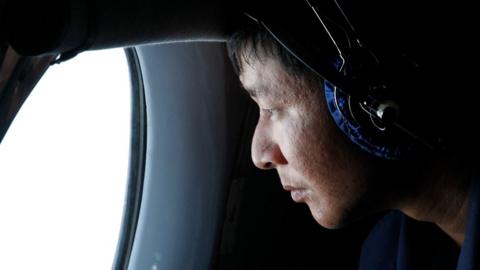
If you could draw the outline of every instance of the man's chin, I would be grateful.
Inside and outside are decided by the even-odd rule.
[[[345,215],[338,214],[339,210],[336,214],[335,211],[323,211],[319,210],[315,207],[313,207],[309,204],[307,204],[314,219],[318,224],[327,229],[331,229],[332,230],[344,228],[346,226],[351,223]]]

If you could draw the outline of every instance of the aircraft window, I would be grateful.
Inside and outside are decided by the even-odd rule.
[[[83,53],[64,63],[50,67],[35,88],[16,117],[0,146],[0,269],[110,269],[114,260],[123,214],[128,175],[131,128],[131,83],[126,54],[122,48]]]

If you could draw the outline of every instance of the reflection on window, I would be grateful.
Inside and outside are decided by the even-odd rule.
[[[122,48],[84,53],[67,62],[52,66],[37,85],[15,119],[0,146],[0,269],[79,269],[83,270],[110,269],[112,265],[120,229],[127,178],[130,136],[130,78],[125,54]]]

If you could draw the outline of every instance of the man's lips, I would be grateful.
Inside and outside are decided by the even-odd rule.
[[[292,186],[287,185],[283,188],[287,191],[289,191],[293,200],[298,203],[303,202],[305,202],[305,199],[307,194],[307,190],[303,188],[300,188]]]

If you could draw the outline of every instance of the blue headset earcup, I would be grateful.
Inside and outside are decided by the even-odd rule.
[[[408,140],[396,137],[394,138],[386,134],[381,134],[382,131],[372,132],[372,128],[365,127],[357,122],[350,114],[351,109],[347,107],[349,106],[348,95],[339,89],[335,89],[334,85],[327,81],[325,81],[323,86],[328,109],[335,123],[346,136],[355,144],[365,151],[371,154],[384,159],[397,160],[407,159],[413,153],[414,149],[413,143]]]

